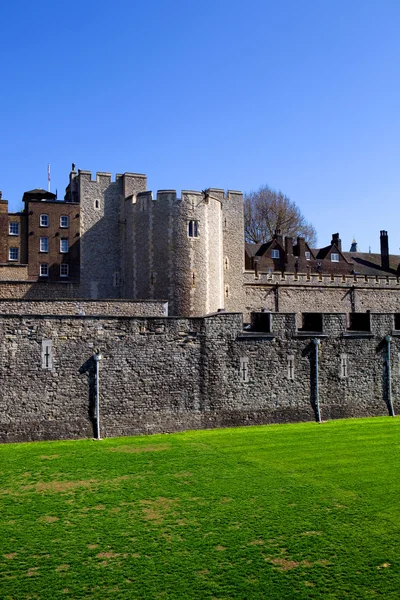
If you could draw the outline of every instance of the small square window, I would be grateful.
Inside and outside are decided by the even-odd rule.
[[[198,221],[192,220],[188,222],[188,236],[192,238],[197,238],[198,236]]]
[[[19,249],[14,247],[10,247],[12,248],[9,248],[9,261],[18,261],[19,255]]]
[[[63,264],[60,264],[60,277],[68,277],[69,273],[69,265],[65,263],[61,263]]]
[[[46,214],[41,214],[40,217],[40,226],[43,227],[48,227],[49,225],[49,216]]]
[[[311,260],[311,253],[309,251],[305,251],[305,259],[307,260]]]
[[[43,277],[48,277],[49,273],[49,265],[45,263],[41,263],[40,266],[40,276]]]
[[[65,215],[61,215],[63,216],[60,216],[60,228],[68,228],[69,226],[69,217]]]
[[[339,262],[339,254],[337,253],[331,253],[331,262]]]
[[[9,225],[9,235],[19,236],[19,223],[17,222],[10,222]]]
[[[40,237],[40,252],[48,252],[48,247],[49,249],[48,242],[48,238],[46,237]]]
[[[274,259],[279,259],[280,255],[280,251],[277,249],[273,249],[271,252],[271,257]]]
[[[69,249],[69,246],[68,239],[60,239],[60,252],[63,253],[68,253]]]

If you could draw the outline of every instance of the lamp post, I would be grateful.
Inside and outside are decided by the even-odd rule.
[[[96,349],[93,358],[95,362],[96,366],[96,389],[95,408],[96,430],[96,439],[100,440],[100,418],[99,395],[100,386],[99,379],[99,364],[101,359],[103,358],[100,349]]]

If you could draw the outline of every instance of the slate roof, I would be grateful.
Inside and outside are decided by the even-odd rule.
[[[47,199],[52,200],[56,199],[56,195],[53,193],[48,191],[41,188],[35,188],[35,189],[28,191],[24,192],[23,199],[23,201],[31,199],[35,199],[35,197],[37,197],[41,199]]]
[[[367,275],[384,275],[389,274],[391,275],[396,274],[400,263],[400,255],[389,255],[389,265],[390,269],[388,272],[381,267],[381,253],[343,252],[344,255],[349,262],[354,265],[354,272]]]

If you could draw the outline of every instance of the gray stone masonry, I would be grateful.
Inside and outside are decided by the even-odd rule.
[[[94,301],[85,299],[43,300],[39,299],[25,300],[12,299],[4,300],[0,299],[0,314],[35,315],[52,315],[65,316],[69,315],[92,316],[105,316],[109,315],[122,316],[146,316],[151,317],[168,316],[168,302],[160,300],[147,301],[131,300],[102,300]]]
[[[241,425],[316,420],[315,349],[314,339],[319,338],[319,399],[322,419],[384,415],[389,413],[389,390],[386,335],[391,335],[391,389],[395,412],[400,410],[400,332],[395,331],[395,314],[370,314],[370,330],[361,332],[348,330],[348,315],[339,313],[322,315],[322,332],[303,331],[297,314],[272,313],[270,332],[243,331],[241,314],[220,313],[197,318],[97,316],[0,315],[0,441],[15,441],[92,437],[94,430],[95,369],[93,354],[99,348],[104,356],[100,363],[100,397],[101,433],[102,437]]]

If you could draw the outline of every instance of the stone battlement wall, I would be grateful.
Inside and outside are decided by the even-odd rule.
[[[35,299],[25,300],[11,299],[5,300],[0,298],[0,314],[35,315],[40,315],[47,316],[54,315],[65,316],[69,315],[92,316],[119,316],[142,317],[162,317],[168,315],[168,302],[160,300],[149,301],[131,300],[103,300],[93,301],[85,299],[60,299],[55,300]]]
[[[313,276],[308,281],[305,275],[296,280],[293,275],[288,274],[284,277],[275,273],[268,279],[266,275],[258,280],[254,278],[254,273],[246,272],[244,276],[245,285],[244,318],[248,322],[251,312],[263,309],[278,312],[295,312],[299,314],[303,311],[314,312],[363,312],[370,310],[377,312],[400,312],[400,281],[397,277],[381,278],[347,277]]]
[[[323,419],[384,415],[389,414],[390,388],[395,411],[400,410],[400,338],[394,326],[399,323],[393,314],[371,314],[369,332],[348,331],[346,314],[323,314],[319,333],[300,330],[297,314],[271,314],[269,332],[243,331],[241,314],[222,313],[202,318],[154,318],[75,316],[0,315],[0,440],[5,441],[75,438],[93,436],[94,425],[95,375],[94,349],[99,348],[103,356],[100,365],[100,401],[102,437],[227,426],[312,420],[316,418],[315,339],[319,339],[319,407]],[[391,335],[391,387],[389,380],[387,335]]]

